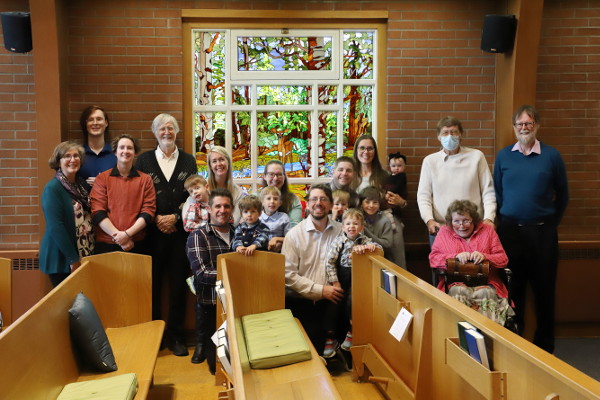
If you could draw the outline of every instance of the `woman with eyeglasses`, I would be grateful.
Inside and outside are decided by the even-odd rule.
[[[358,171],[359,184],[356,191],[360,194],[363,189],[371,186],[377,188],[380,192],[382,200],[380,206],[382,210],[388,210],[386,216],[392,225],[393,233],[393,241],[388,259],[406,270],[406,265],[403,234],[403,222],[389,211],[389,206],[385,198],[385,184],[390,174],[383,168],[379,159],[377,147],[375,140],[371,135],[361,135],[355,142],[353,155]]]
[[[451,203],[447,210],[445,217],[445,224],[440,229],[435,239],[429,258],[431,268],[446,269],[446,259],[456,258],[462,264],[470,262],[477,264],[487,259],[490,263],[490,272],[488,278],[488,284],[483,286],[469,287],[460,281],[448,285],[448,294],[503,326],[507,316],[514,314],[507,301],[508,291],[499,276],[498,269],[505,268],[508,263],[508,259],[497,234],[493,226],[483,223],[476,204],[468,200],[456,200]],[[438,289],[444,290],[443,276],[439,278]]]
[[[112,141],[112,149],[117,158],[116,166],[98,175],[91,192],[92,208],[92,220],[95,226],[97,254],[115,251],[128,251],[144,254],[145,252],[143,240],[146,234],[146,227],[154,220],[156,209],[156,196],[153,182],[151,176],[134,168],[134,159],[139,150],[136,139],[129,134],[122,134]]]
[[[363,135],[356,139],[354,147],[353,157],[358,170],[358,178],[360,182],[356,190],[359,194],[363,189],[369,186],[373,186],[381,189],[388,176],[388,174],[382,166],[379,160],[377,146],[372,135]]]
[[[116,165],[117,159],[111,149],[109,131],[109,119],[104,109],[96,105],[92,105],[85,108],[80,117],[80,124],[83,136],[84,148],[86,160],[85,164],[81,168],[78,175],[83,178],[86,182],[88,189],[92,187],[96,177],[100,173],[106,170],[111,169]]]
[[[56,171],[54,178],[45,186],[42,195],[42,206],[46,225],[40,248],[40,268],[43,273],[48,274],[51,283],[54,287],[61,283],[70,273],[80,266],[81,258],[92,254],[94,247],[94,240],[91,222],[91,212],[90,197],[84,180],[76,175],[81,167],[84,155],[84,148],[75,142],[65,141],[56,146],[49,160],[50,167]]]
[[[290,228],[296,225],[302,221],[302,206],[299,197],[292,193],[289,188],[287,176],[285,172],[283,163],[280,161],[275,159],[269,161],[265,166],[262,182],[262,187],[271,186],[277,187],[281,193],[281,204],[279,211],[286,213],[290,220]]]

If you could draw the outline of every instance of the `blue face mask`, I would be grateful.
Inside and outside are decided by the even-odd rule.
[[[441,137],[441,143],[444,149],[451,151],[455,150],[459,145],[460,140],[460,136],[447,135]]]

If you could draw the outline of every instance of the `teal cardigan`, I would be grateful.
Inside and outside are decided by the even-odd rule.
[[[42,207],[46,224],[45,232],[40,247],[40,270],[46,274],[63,273],[70,273],[70,265],[80,259],[77,247],[77,242],[74,211],[72,200],[70,195],[57,179],[53,179],[45,186],[42,196]]]

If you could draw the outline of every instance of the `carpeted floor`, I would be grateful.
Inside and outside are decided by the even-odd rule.
[[[555,342],[555,348],[554,355],[565,362],[578,369],[587,375],[599,381],[600,381],[600,338],[557,338]]]

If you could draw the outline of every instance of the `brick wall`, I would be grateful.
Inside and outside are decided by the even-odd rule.
[[[32,53],[22,54],[12,53],[4,48],[4,36],[0,33],[0,108],[0,249],[32,249],[38,246],[38,232],[37,224],[40,217],[38,213],[39,198],[37,192],[37,167],[35,113],[33,74],[33,60]],[[0,5],[0,12],[11,11],[28,11],[27,5],[20,1],[2,1]]]
[[[538,66],[537,104],[542,122],[539,133],[541,139],[560,150],[567,166],[569,180],[571,200],[561,227],[563,234],[580,239],[598,240],[600,232],[600,49],[600,5],[594,1],[571,1],[567,3],[556,0],[545,0],[544,19]]]
[[[496,13],[496,2],[469,0],[421,1],[308,1],[302,2],[274,1],[118,1],[86,2],[66,1],[69,42],[69,137],[80,140],[78,121],[80,111],[89,104],[100,104],[109,112],[112,134],[126,132],[141,138],[144,151],[155,145],[149,127],[152,119],[158,112],[169,112],[182,121],[182,50],[180,8],[343,10],[389,10],[388,53],[388,151],[401,151],[408,155],[409,202],[406,221],[407,241],[425,241],[425,227],[418,215],[415,198],[422,157],[439,149],[434,126],[441,116],[454,115],[462,120],[466,133],[464,144],[481,149],[492,166],[496,150],[494,143],[495,56],[479,50],[483,14]],[[544,122],[539,135],[548,143],[559,148],[565,157],[572,189],[572,201],[562,228],[563,238],[579,237],[598,239],[599,163],[597,127],[600,47],[598,43],[599,8],[590,8],[593,2],[546,0],[539,65],[538,103]],[[35,135],[31,56],[9,55],[0,50],[0,112],[7,115],[0,129],[2,144],[0,166],[2,219],[0,248],[38,246],[33,223],[40,218],[35,212],[38,201],[35,190],[35,159]],[[11,202],[26,201],[31,210],[25,215]],[[29,229],[24,237],[18,230]],[[17,172],[10,163],[21,167]]]

